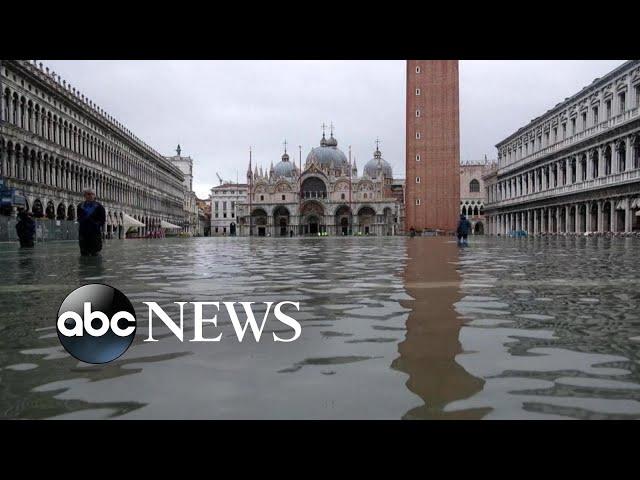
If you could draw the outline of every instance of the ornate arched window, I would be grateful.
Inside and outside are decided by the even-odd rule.
[[[472,192],[480,192],[480,184],[478,180],[474,179],[470,182],[469,187],[469,191]]]

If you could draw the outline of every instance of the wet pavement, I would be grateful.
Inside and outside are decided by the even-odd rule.
[[[640,242],[634,238],[472,238],[468,248],[461,249],[449,238],[226,238],[107,241],[101,258],[82,258],[74,242],[39,243],[33,251],[20,251],[15,243],[0,244],[0,418],[89,418],[442,419],[540,418],[589,419],[640,418]],[[55,328],[57,310],[66,294],[86,283],[107,283],[125,292],[138,314],[138,335],[132,347],[119,359],[102,367],[80,363],[61,348]],[[300,313],[289,313],[302,324],[302,336],[294,343],[273,343],[272,330],[287,338],[292,331],[272,319],[265,324],[265,336],[256,344],[251,334],[240,344],[227,317],[219,315],[218,329],[212,326],[209,337],[224,333],[220,343],[189,343],[192,319],[185,316],[185,343],[154,322],[155,343],[147,342],[147,311],[143,301],[156,301],[170,314],[178,313],[173,301],[286,301],[300,301]]]

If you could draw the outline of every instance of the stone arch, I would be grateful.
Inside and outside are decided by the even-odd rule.
[[[302,193],[302,197],[305,199],[327,199],[327,186],[324,180],[317,176],[308,176],[302,183],[301,189]]]
[[[360,233],[367,235],[373,232],[373,227],[375,223],[376,216],[376,212],[372,207],[367,205],[362,205],[358,210],[357,214]]]
[[[55,207],[53,201],[49,200],[46,207],[45,212],[45,216],[49,219],[55,219]]]
[[[287,236],[289,227],[290,219],[290,213],[288,209],[281,205],[275,208],[273,213],[275,230],[277,235],[282,236]]]
[[[67,220],[73,221],[74,219],[75,221],[76,210],[73,204],[70,204],[67,209]]]
[[[336,235],[350,235],[352,232],[352,212],[350,207],[346,204],[338,205],[334,212],[336,231]]]
[[[56,212],[56,219],[59,220],[64,220],[66,217],[67,212],[65,204],[62,202],[60,202],[57,207]]]
[[[38,197],[33,203],[32,210],[33,216],[36,218],[42,218],[44,215],[44,209],[41,201]]]
[[[469,184],[469,191],[473,193],[477,193],[480,192],[480,182],[476,179],[472,179]]]

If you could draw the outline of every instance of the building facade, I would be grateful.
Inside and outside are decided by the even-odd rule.
[[[211,236],[236,236],[238,233],[238,209],[239,205],[246,202],[248,198],[248,184],[244,184],[225,182],[212,188],[210,197],[211,207]]]
[[[399,223],[401,204],[394,196],[392,189],[394,181],[391,167],[377,147],[373,157],[364,167],[362,176],[358,176],[357,168],[338,147],[338,142],[332,132],[328,140],[323,133],[320,145],[309,152],[303,167],[296,166],[285,150],[280,162],[265,172],[256,167],[247,171],[247,180],[250,194],[246,200],[238,205],[239,235],[275,236],[312,235],[392,235],[402,232],[402,227]]]
[[[180,144],[176,149],[176,155],[166,158],[181,171],[183,175],[183,219],[180,224],[182,227],[182,232],[192,236],[203,236],[200,225],[199,211],[197,201],[197,197],[193,189],[193,159],[189,156],[182,156]]]
[[[183,175],[176,167],[60,77],[34,61],[14,60],[3,60],[0,67],[1,92],[0,125],[0,174],[7,186],[22,191],[27,200],[27,209],[37,218],[43,217],[61,220],[75,220],[76,207],[83,199],[82,192],[85,187],[93,188],[107,212],[106,237],[123,237],[127,229],[127,216],[132,217],[145,224],[137,230],[142,235],[159,228],[162,220],[174,223],[182,220],[183,198],[182,189]]]
[[[483,177],[493,169],[495,162],[490,162],[485,159],[484,161],[469,161],[461,163],[460,168],[460,214],[464,215],[468,218],[472,225],[472,234],[484,234],[486,226],[484,212],[486,200],[486,192]]]
[[[418,230],[440,230],[448,232],[455,231],[457,224],[460,198],[459,157],[459,115],[458,60],[408,60],[407,64],[406,117],[406,191],[405,195],[406,227]]]
[[[595,232],[630,232],[640,230],[640,61],[628,61],[559,104],[497,144],[498,160],[496,168],[484,176],[488,200],[485,210],[490,233],[503,235],[515,230],[523,230],[535,234],[555,233],[559,234]]]

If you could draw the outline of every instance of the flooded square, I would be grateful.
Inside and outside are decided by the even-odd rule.
[[[205,238],[108,241],[100,257],[82,258],[74,241],[39,244],[31,251],[20,251],[16,244],[0,243],[0,418],[247,419],[611,419],[640,417],[640,319],[639,260],[637,238],[503,238],[475,236],[462,250],[450,237]],[[302,324],[302,336],[293,343],[255,342],[251,334],[239,344],[229,320],[220,314],[216,333],[224,333],[220,343],[181,342],[166,328],[154,327],[155,343],[147,343],[147,312],[143,301],[156,301],[170,312],[174,301],[286,301],[300,301],[300,312],[292,314]],[[87,283],[105,283],[120,289],[135,304],[139,329],[133,346],[118,360],[102,366],[79,363],[61,348],[55,328],[57,309],[69,291]],[[266,324],[266,337],[283,325]],[[185,316],[185,333],[192,329],[190,316]]]

